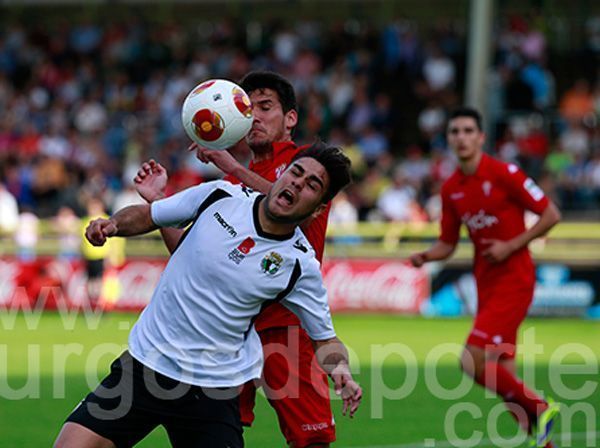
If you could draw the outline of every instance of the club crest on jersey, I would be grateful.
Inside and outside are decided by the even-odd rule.
[[[247,238],[228,254],[228,258],[233,261],[237,264],[240,264],[246,256],[250,253],[251,249],[256,245],[255,241],[251,237],[247,237]]]
[[[491,192],[492,186],[491,182],[489,181],[484,181],[482,185],[482,189],[485,195],[485,196],[489,196]]]
[[[285,163],[283,163],[275,169],[276,180],[277,179],[279,179],[282,174],[285,170],[287,166]]]
[[[271,252],[262,259],[261,264],[261,268],[263,272],[272,275],[276,273],[282,265],[283,259],[280,254],[275,252]]]

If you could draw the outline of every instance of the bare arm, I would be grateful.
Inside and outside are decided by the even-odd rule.
[[[493,263],[502,262],[514,252],[528,245],[532,240],[545,234],[555,225],[560,221],[561,217],[560,212],[554,203],[550,201],[548,205],[540,216],[539,220],[530,228],[510,240],[505,241],[494,239],[481,239],[483,244],[491,245],[481,253],[489,261]]]
[[[334,384],[334,389],[336,394],[341,396],[344,402],[343,409],[343,416],[348,411],[351,418],[359,407],[362,396],[362,389],[353,379],[349,368],[348,355],[347,349],[341,341],[336,337],[330,339],[318,341],[313,341],[317,360],[325,372],[329,374]]]
[[[158,228],[151,219],[150,204],[144,204],[142,205],[135,205],[126,207],[120,210],[109,219],[98,219],[91,221],[86,230],[86,237],[91,244],[95,246],[103,246],[108,237],[119,236],[131,236],[143,234]]]
[[[414,267],[421,267],[424,263],[432,261],[442,260],[446,259],[451,256],[455,249],[456,245],[449,244],[444,242],[438,239],[428,250],[421,252],[415,253],[410,256],[410,260]]]
[[[134,179],[136,190],[141,197],[149,203],[165,198],[165,190],[168,178],[166,169],[159,163],[152,159],[147,162],[143,163]],[[172,254],[176,248],[185,230],[170,227],[160,228],[161,236],[168,250]]]
[[[272,183],[242,165],[227,151],[212,150],[192,144],[189,150],[196,150],[196,154],[198,159],[205,163],[212,163],[218,168],[226,174],[234,176],[245,185],[255,190],[266,194],[271,189]]]
[[[267,194],[271,188],[272,183],[265,179],[261,176],[251,171],[247,168],[238,163],[239,166],[230,173],[244,184],[256,191],[260,191],[262,193]]]

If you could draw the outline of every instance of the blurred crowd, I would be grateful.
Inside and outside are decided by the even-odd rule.
[[[5,26],[0,35],[0,232],[18,229],[19,213],[29,219],[86,215],[91,200],[100,199],[107,213],[138,200],[131,181],[141,163],[151,157],[161,162],[170,173],[170,193],[221,174],[195,159],[181,125],[179,108],[188,92],[201,81],[216,77],[237,80],[252,69],[276,70],[291,79],[298,94],[300,122],[294,137],[301,144],[319,136],[343,147],[353,161],[356,183],[334,203],[331,220],[338,223],[371,220],[420,222],[437,220],[440,214],[439,187],[456,165],[444,139],[446,113],[461,102],[466,58],[466,28],[441,19],[426,29],[405,18],[377,26],[352,20],[330,24],[299,20],[292,26],[272,23],[198,22],[192,28],[173,22],[150,24],[132,17],[129,21],[100,24],[90,21],[52,23],[41,27]],[[600,205],[600,63],[600,17],[589,18],[585,24],[585,47],[580,54],[586,64],[572,68],[571,78],[558,81],[550,66],[547,24],[541,17],[508,17],[495,25],[493,70],[489,75],[488,148],[491,153],[522,166],[567,211],[596,210]]]

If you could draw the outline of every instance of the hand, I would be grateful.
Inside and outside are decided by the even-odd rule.
[[[165,190],[168,179],[167,171],[161,164],[152,159],[147,162],[143,163],[134,180],[136,190],[141,197],[149,203],[162,198],[165,197]]]
[[[485,245],[489,244],[489,247],[483,250],[482,254],[487,261],[491,263],[499,263],[503,261],[509,257],[514,250],[514,249],[510,243],[511,242],[494,239],[489,239],[483,238],[479,241]]]
[[[234,170],[241,166],[239,162],[234,158],[228,150],[212,150],[202,147],[195,143],[192,143],[188,148],[189,152],[195,150],[197,158],[204,163],[213,163],[218,168],[226,174],[234,174]]]
[[[86,229],[85,235],[87,240],[94,246],[103,246],[105,243],[107,238],[116,235],[118,230],[115,224],[112,220],[108,219],[99,218],[94,220],[90,222]]]
[[[344,403],[342,413],[345,416],[348,411],[350,417],[352,418],[358,409],[362,398],[362,389],[353,379],[347,364],[341,363],[333,369],[330,375],[334,383],[334,390],[336,394],[342,397]]]
[[[426,252],[418,252],[420,253],[415,253],[410,256],[409,260],[414,267],[420,267],[427,262],[427,257],[425,253]]]

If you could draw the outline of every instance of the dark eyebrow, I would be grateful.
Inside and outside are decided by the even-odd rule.
[[[317,176],[313,174],[309,176],[308,176],[310,180],[312,180],[316,182],[320,185],[321,188],[324,188],[324,184],[322,180]],[[300,174],[304,174],[306,171],[301,165],[296,162],[292,165],[292,168],[300,170]]]
[[[450,127],[448,131],[448,132],[452,133],[460,131],[461,129],[464,131],[475,131],[476,129],[476,127],[472,126],[467,126],[461,127],[458,126],[454,127]]]

